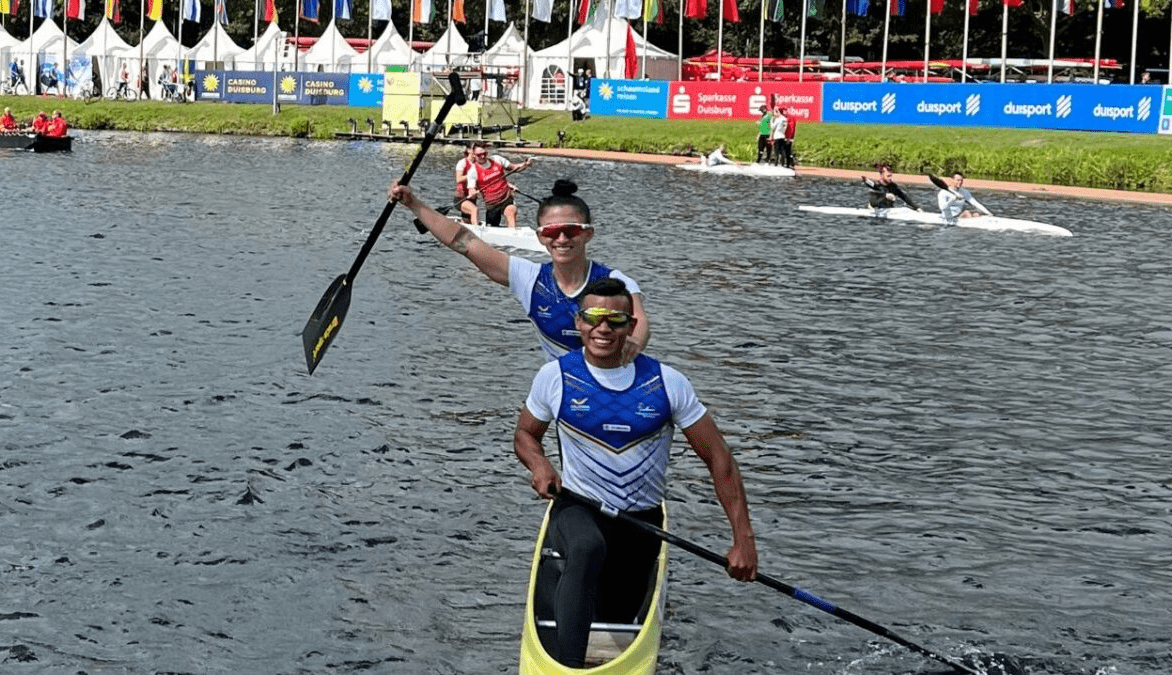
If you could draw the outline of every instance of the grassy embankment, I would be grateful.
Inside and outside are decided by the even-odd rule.
[[[1172,138],[1163,136],[1003,129],[964,129],[826,124],[803,124],[798,127],[796,146],[801,165],[869,170],[880,160],[890,161],[900,173],[963,171],[972,178],[1156,192],[1172,192]],[[374,108],[312,107],[285,105],[277,116],[272,114],[271,106],[205,103],[182,105],[149,101],[131,103],[102,101],[93,103],[55,98],[0,97],[0,105],[11,107],[18,119],[30,119],[38,110],[60,109],[75,128],[261,135],[326,138],[350,129],[348,118],[359,120],[358,130],[366,130],[365,118],[378,115]],[[565,147],[695,156],[725,142],[732,157],[747,161],[755,156],[756,131],[754,122],[677,121],[595,117],[582,122],[571,122],[567,112],[525,111],[522,138],[549,146],[558,146],[558,130],[565,130]]]

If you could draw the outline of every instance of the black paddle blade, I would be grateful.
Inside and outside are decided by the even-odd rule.
[[[466,103],[466,97],[462,87],[462,80],[457,72],[452,71],[449,76],[449,83],[451,87],[451,95],[455,105],[461,106]]]
[[[351,286],[347,281],[347,275],[343,274],[334,280],[324,294],[309,318],[302,332],[303,343],[308,371],[312,374],[342,325],[349,307],[351,298]]]
[[[943,190],[951,191],[951,189],[945,181],[939,177],[931,173],[928,173],[927,176],[934,185],[940,189]]]

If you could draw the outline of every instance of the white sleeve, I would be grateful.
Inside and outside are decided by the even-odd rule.
[[[526,400],[525,405],[529,412],[539,421],[547,423],[552,422],[560,408],[562,390],[560,364],[556,361],[552,361],[545,364],[539,371],[533,381],[530,392]]]
[[[640,294],[641,290],[635,281],[623,273],[617,270],[612,270],[609,276],[623,281],[630,293],[635,294]]]
[[[698,399],[691,384],[683,374],[669,366],[661,364],[661,371],[663,375],[665,388],[671,407],[674,423],[681,429],[685,429],[696,423],[707,413],[707,409]]]
[[[507,170],[512,167],[512,163],[506,158],[500,155],[495,155],[491,158],[495,161],[499,162],[505,170]]]
[[[510,290],[521,304],[526,316],[529,314],[533,288],[541,268],[541,264],[516,256],[510,256],[508,273]]]
[[[466,184],[469,189],[475,189],[477,184],[476,178],[477,172],[473,170],[472,166],[468,166],[466,176]]]

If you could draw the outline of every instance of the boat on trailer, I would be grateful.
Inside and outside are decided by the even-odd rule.
[[[800,205],[798,209],[803,211],[831,215],[862,217],[880,220],[910,222],[924,225],[949,226],[996,231],[1010,231],[1057,236],[1073,236],[1070,231],[1059,226],[1041,222],[986,215],[966,218],[946,219],[940,213],[917,211],[906,207],[884,208],[866,208]]]
[[[663,542],[648,579],[641,605],[629,622],[597,621],[592,623],[584,668],[569,667],[558,662],[550,654],[545,645],[554,645],[556,630],[550,599],[557,580],[561,558],[546,542],[551,505],[547,510],[538,535],[532,563],[520,653],[520,675],[649,675],[655,672],[657,661],[665,601],[668,544]],[[600,594],[605,592],[605,588],[599,588]]]
[[[675,166],[683,170],[720,175],[730,175],[765,178],[788,177],[796,177],[795,169],[777,165],[762,163],[741,164],[737,163],[730,164],[726,163],[711,165],[701,163],[697,164],[680,164]]]
[[[56,137],[20,132],[22,133],[8,133],[0,134],[0,148],[15,149],[41,153],[52,152],[69,152],[72,148],[72,137],[68,136],[62,137]]]

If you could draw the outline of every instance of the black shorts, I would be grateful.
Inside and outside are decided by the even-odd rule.
[[[500,226],[502,214],[505,208],[515,203],[511,195],[503,201],[486,208],[485,223],[489,226]]]

